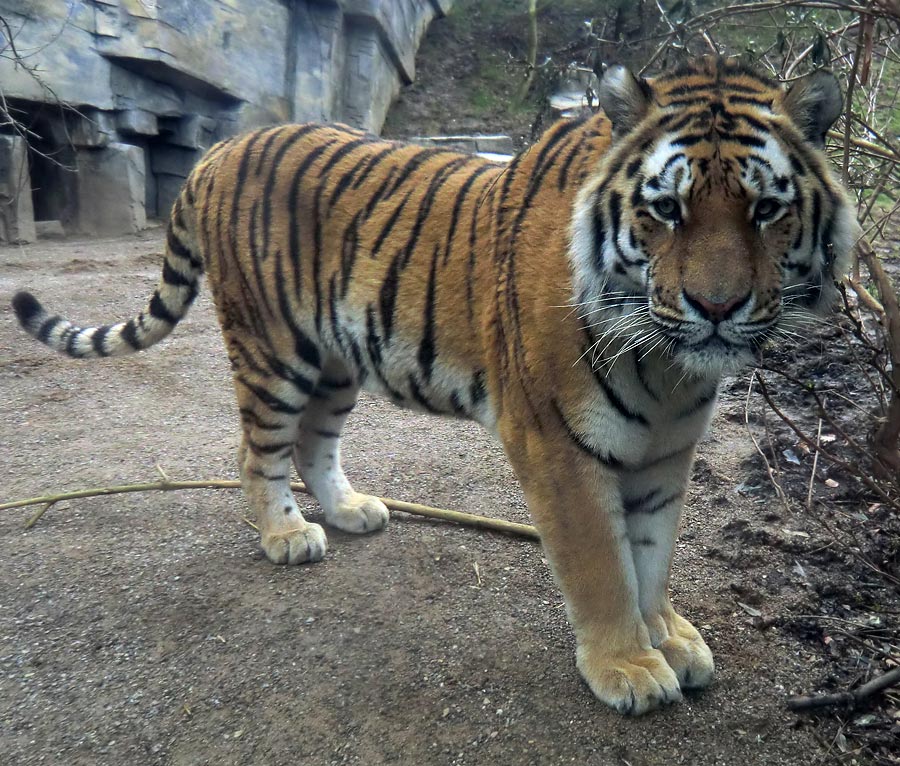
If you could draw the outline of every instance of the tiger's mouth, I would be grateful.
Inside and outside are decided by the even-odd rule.
[[[771,337],[771,328],[777,323],[773,319],[771,324],[767,323],[765,327],[747,327],[740,324],[729,326],[717,324],[701,329],[690,323],[674,332],[669,328],[668,333],[674,340],[671,351],[671,357],[679,362],[687,371],[703,376],[713,376],[736,372],[741,368],[753,362],[759,349],[768,343]]]
[[[753,361],[755,357],[755,346],[745,342],[734,342],[714,333],[699,342],[682,342],[677,344],[673,350],[673,357],[687,370],[700,376],[719,376],[723,374],[735,372]]]

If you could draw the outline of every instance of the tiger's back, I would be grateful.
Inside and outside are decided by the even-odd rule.
[[[172,211],[161,282],[141,315],[114,325],[85,329],[50,314],[27,292],[13,299],[22,326],[45,343],[76,357],[106,356],[143,349],[164,337],[184,315],[206,271],[232,364],[243,435],[239,460],[243,490],[258,517],[263,549],[275,563],[315,562],[327,551],[323,528],[303,519],[288,485],[291,462],[322,505],[327,523],[353,533],[383,529],[389,514],[379,498],[355,492],[340,467],[340,433],[362,387],[425,411],[476,418],[500,438],[518,476],[577,635],[577,667],[596,695],[622,712],[639,713],[680,698],[682,689],[708,685],[713,675],[712,655],[697,630],[674,610],[667,591],[672,554],[696,444],[709,422],[721,373],[747,360],[772,337],[793,331],[807,313],[826,309],[858,231],[851,205],[827,168],[821,148],[842,101],[834,78],[817,73],[787,89],[732,61],[706,59],[649,82],[613,67],[603,79],[600,100],[604,111],[580,121],[560,121],[506,167],[472,156],[382,140],[342,126],[302,125],[265,129],[216,145],[190,176]]]
[[[490,225],[488,210],[479,208],[503,167],[473,156],[385,141],[341,126],[302,125],[258,131],[222,149],[198,167],[186,187],[199,214],[198,235],[207,259],[207,270],[226,335],[240,336],[243,329],[256,338],[263,324],[270,334],[276,324],[285,338],[277,347],[293,348],[289,338],[298,332],[324,354],[343,359],[361,384],[400,403],[435,412],[475,414],[485,402],[484,349],[481,344],[486,262],[477,251]],[[242,367],[239,348],[233,347],[232,358]]]

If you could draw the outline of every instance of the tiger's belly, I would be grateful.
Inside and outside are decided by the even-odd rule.
[[[399,406],[429,413],[474,419],[492,430],[494,418],[486,387],[486,371],[481,367],[450,353],[430,353],[427,344],[423,345],[421,337],[411,341],[401,334],[396,334],[388,340],[374,332],[370,322],[365,323],[347,318],[341,325],[341,335],[333,339],[333,344],[354,372],[361,388],[367,392],[390,400]]]

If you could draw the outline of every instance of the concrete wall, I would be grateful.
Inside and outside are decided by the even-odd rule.
[[[38,135],[29,156],[32,184],[37,218],[53,215],[68,229],[91,233],[117,233],[137,230],[146,217],[165,216],[190,168],[213,142],[249,128],[287,121],[340,121],[377,132],[400,85],[413,81],[415,50],[430,20],[448,10],[453,0],[0,0],[0,15],[9,23],[16,48],[40,71],[38,76],[0,56],[0,81],[4,95],[20,110],[21,121]],[[11,225],[0,226],[0,241],[9,241],[11,231],[22,241],[34,227]],[[1,189],[22,188],[21,166],[15,181],[0,177]],[[91,179],[69,177],[72,173],[91,173]]]

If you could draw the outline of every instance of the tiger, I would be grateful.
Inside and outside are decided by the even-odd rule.
[[[327,553],[324,528],[303,518],[288,483],[292,464],[323,509],[325,524],[354,534],[383,530],[390,514],[381,499],[355,491],[341,467],[340,435],[362,389],[424,412],[476,420],[500,440],[521,486],[576,638],[576,668],[596,697],[620,713],[637,715],[682,699],[683,691],[710,685],[715,669],[711,651],[696,628],[674,609],[669,593],[672,556],[696,446],[708,427],[722,376],[753,360],[758,349],[833,303],[859,230],[848,196],[827,166],[824,136],[841,112],[841,89],[833,73],[818,71],[786,86],[735,59],[706,57],[650,79],[613,65],[601,77],[597,112],[558,122],[506,164],[441,148],[388,140],[339,124],[285,125],[261,129],[219,143],[196,165],[171,209],[160,281],[144,309],[133,319],[85,328],[50,313],[27,291],[15,294],[13,308],[24,330],[53,349],[80,359],[130,354],[158,343],[184,317],[206,274],[231,364],[242,431],[238,460],[242,490],[258,521],[262,550],[276,565],[316,562]]]

